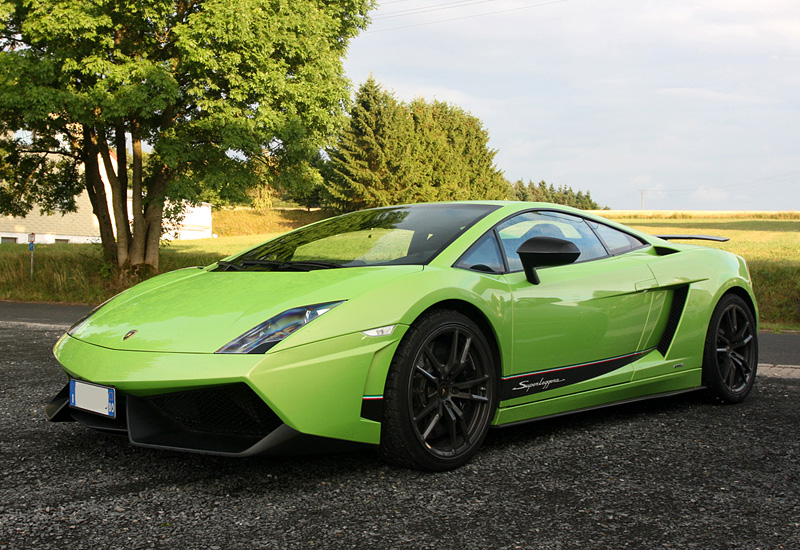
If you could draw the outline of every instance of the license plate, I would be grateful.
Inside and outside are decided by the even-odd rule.
[[[115,388],[88,383],[76,380],[70,380],[70,406],[75,408],[84,410],[114,418],[116,417],[116,403]]]

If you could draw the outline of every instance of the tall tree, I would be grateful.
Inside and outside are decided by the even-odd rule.
[[[338,128],[348,92],[341,61],[349,40],[365,27],[372,0],[0,0],[0,128],[1,144],[0,213],[25,214],[36,204],[44,211],[74,209],[76,192],[86,188],[99,223],[105,254],[122,268],[148,266],[156,270],[165,200],[195,199],[210,191],[224,198],[239,197],[268,170],[277,175],[296,173],[314,178],[311,160]],[[132,227],[128,224],[127,191],[132,193]],[[100,170],[110,182],[111,198],[107,198]],[[142,152],[152,150],[145,164]],[[130,180],[126,166],[132,165]]]
[[[359,88],[350,112],[349,124],[339,136],[336,146],[328,151],[329,159],[324,168],[325,184],[330,196],[329,202],[336,208],[344,211],[391,204],[402,188],[407,174],[407,163],[413,131],[413,121],[407,111],[390,93],[383,91],[371,75]]]
[[[488,134],[478,119],[456,106],[437,101],[430,103],[420,98],[408,104],[400,103],[389,93],[385,91],[371,77],[360,87],[351,110],[349,124],[340,136],[335,147],[328,151],[330,159],[324,172],[326,185],[335,207],[345,210],[400,203],[431,201],[482,199],[505,199],[509,191],[508,184],[493,163],[496,152],[488,147]]]
[[[411,157],[413,165],[411,183],[400,197],[403,202],[462,200],[501,200],[507,198],[509,186],[502,173],[494,164],[495,150],[488,148],[489,135],[479,119],[457,106],[440,101],[427,102],[419,97],[407,106],[414,120],[414,149]]]

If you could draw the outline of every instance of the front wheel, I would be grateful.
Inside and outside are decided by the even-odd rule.
[[[496,368],[489,344],[480,329],[471,319],[456,311],[440,310],[422,316],[408,331],[395,354],[386,382],[380,451],[386,460],[397,465],[430,471],[445,471],[461,466],[473,457],[486,436],[497,402],[497,377]]]
[[[716,400],[726,403],[738,403],[743,401],[751,390],[755,380],[758,356],[758,345],[755,318],[749,306],[738,295],[728,294],[721,299],[714,310],[708,330],[705,345],[703,367],[703,382],[709,395]]]

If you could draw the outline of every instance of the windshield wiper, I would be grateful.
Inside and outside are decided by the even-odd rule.
[[[221,260],[217,262],[218,268],[222,268],[222,272],[223,271],[233,270],[240,271],[244,269],[239,265],[228,261]]]
[[[273,267],[277,270],[298,271],[309,271],[317,269],[322,269],[341,268],[341,265],[333,262],[315,261],[284,261],[260,259],[248,259],[241,262],[242,268],[249,266],[256,266]]]
[[[292,261],[287,263],[291,267],[296,267],[312,269],[331,269],[344,267],[342,265],[334,262],[320,261]]]

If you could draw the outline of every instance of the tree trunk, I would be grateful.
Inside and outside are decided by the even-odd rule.
[[[168,177],[168,169],[163,165],[160,170],[155,174],[148,190],[148,202],[144,213],[147,227],[146,244],[144,263],[157,271],[159,266],[159,246],[162,233],[162,224],[166,185]]]
[[[163,198],[156,198],[148,203],[145,213],[147,221],[147,227],[146,246],[144,264],[153,268],[157,272],[159,265],[159,247],[162,230],[163,208],[164,203]]]
[[[117,168],[115,172],[106,137],[101,134],[96,138],[112,193],[112,204],[114,215],[114,221],[116,229],[116,255],[118,267],[123,270],[129,261],[129,244],[131,239],[127,210],[127,185],[124,185],[119,176],[125,170],[125,166],[121,163],[119,153],[117,157]]]
[[[142,146],[139,122],[134,118],[131,122],[132,136],[132,193],[133,235],[130,250],[130,262],[132,266],[137,266],[145,263],[145,253],[147,242],[147,225],[143,209],[143,186],[142,179],[143,167]]]
[[[92,129],[84,124],[83,129],[84,141],[86,145],[86,154],[84,159],[86,184],[87,191],[92,205],[93,211],[98,221],[104,256],[108,261],[114,261],[116,256],[116,243],[111,220],[108,208],[108,204],[104,186],[100,173],[98,154]]]
[[[123,226],[129,244],[131,240],[131,230],[128,206],[128,191],[129,183],[127,167],[127,144],[124,120],[120,119],[117,123],[115,129],[115,146],[117,153],[117,175],[122,193],[123,199],[120,206],[123,214],[123,218],[126,222]],[[126,257],[129,252],[128,247],[126,247]]]

